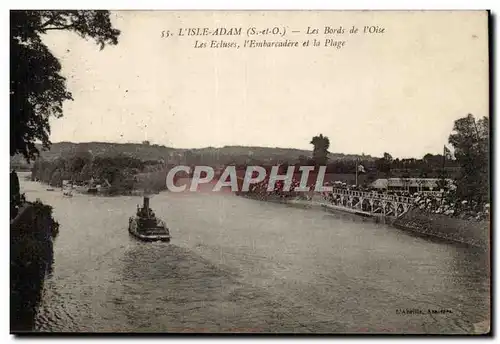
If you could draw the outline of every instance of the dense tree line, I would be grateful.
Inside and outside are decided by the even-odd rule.
[[[88,182],[92,179],[97,183],[106,185],[110,184],[109,193],[127,193],[142,186],[136,177],[140,174],[155,172],[163,168],[157,161],[145,161],[129,156],[120,154],[115,156],[97,156],[93,157],[90,153],[78,153],[71,157],[61,158],[51,161],[40,159],[36,160],[32,172],[32,179],[41,181],[56,187],[61,187],[64,179],[78,184],[82,184]]]

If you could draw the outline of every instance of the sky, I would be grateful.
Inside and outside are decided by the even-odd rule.
[[[118,46],[107,46],[102,50],[92,41],[87,41],[73,33],[53,31],[43,39],[62,63],[62,71],[74,100],[64,103],[64,118],[51,120],[51,142],[70,141],[140,142],[147,139],[152,143],[180,148],[218,147],[228,145],[284,147],[312,150],[311,138],[321,133],[330,138],[330,152],[381,156],[385,151],[396,157],[421,157],[427,153],[442,153],[455,120],[470,113],[477,117],[488,116],[488,41],[486,12],[298,12],[214,12],[123,11],[111,13],[112,24],[121,31]],[[341,49],[331,47],[228,49],[193,48],[196,40],[233,40],[242,44],[247,37],[179,37],[161,38],[163,32],[195,27],[242,27],[245,34],[248,27],[280,27],[289,30],[283,38],[259,37],[253,39],[281,40],[333,39],[347,41]],[[314,36],[304,34],[308,27],[319,28],[322,34],[325,26],[348,29],[354,25],[360,28],[366,25],[384,27],[384,33],[368,35]]]

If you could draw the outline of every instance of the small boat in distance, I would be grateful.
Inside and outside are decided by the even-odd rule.
[[[149,197],[145,195],[142,209],[138,205],[136,216],[130,217],[129,220],[129,233],[139,239],[145,241],[163,241],[170,242],[170,233],[164,221],[156,217],[156,216],[149,206]]]
[[[73,186],[71,182],[65,180],[63,181],[62,190],[63,196],[68,197],[72,197],[73,195]]]
[[[63,190],[63,196],[68,197],[72,197],[73,195],[72,190]]]

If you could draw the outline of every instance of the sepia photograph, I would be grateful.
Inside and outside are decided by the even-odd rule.
[[[491,335],[492,289],[490,90],[491,14],[486,10],[87,10],[15,10],[10,10],[10,71],[9,75],[10,141],[10,334],[192,334]]]

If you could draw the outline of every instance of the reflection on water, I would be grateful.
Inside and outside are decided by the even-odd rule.
[[[487,318],[489,310],[489,256],[459,245],[422,238],[388,226],[353,216],[260,202],[227,194],[162,193],[152,198],[151,204],[156,213],[167,221],[173,238],[171,243],[142,243],[129,236],[126,227],[130,215],[141,200],[136,197],[101,198],[79,195],[69,198],[46,191],[36,183],[27,182],[22,186],[30,198],[40,197],[45,202],[52,205],[62,228],[55,244],[53,273],[46,281],[35,325],[38,331],[52,331],[247,332],[324,332],[470,333],[474,324]],[[449,309],[447,314],[400,315],[398,309]]]

